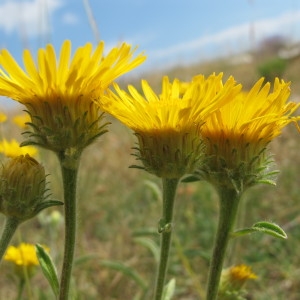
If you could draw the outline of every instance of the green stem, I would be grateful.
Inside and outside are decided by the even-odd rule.
[[[156,279],[155,300],[162,300],[163,291],[167,269],[171,238],[172,230],[172,223],[174,202],[175,198],[176,190],[178,183],[179,179],[172,179],[162,178],[163,188],[163,216],[160,224],[161,240],[161,244],[160,259],[157,278]]]
[[[210,265],[210,269],[207,290],[207,295],[206,300],[213,300],[217,299],[217,296],[220,279],[227,247],[230,236],[236,217],[240,196],[240,195],[236,190],[232,189],[219,189],[220,204],[220,208],[218,228],[217,230],[213,252],[212,260]]]
[[[14,234],[17,228],[20,223],[20,221],[15,218],[10,217],[6,217],[6,219],[0,242],[0,262]]]
[[[66,163],[68,159],[62,155],[59,156],[62,173],[63,184],[64,192],[64,200],[65,222],[65,235],[64,254],[62,270],[61,276],[60,289],[59,299],[64,300],[69,299],[69,293],[72,271],[76,237],[76,190],[77,180],[78,166],[78,162],[73,165],[73,167]]]
[[[22,296],[25,284],[25,280],[24,279],[20,279],[18,290],[18,294],[16,300],[21,300],[22,298]]]

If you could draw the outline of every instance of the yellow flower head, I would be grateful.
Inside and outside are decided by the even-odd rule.
[[[102,116],[93,101],[96,99],[100,101],[103,93],[116,78],[136,67],[144,61],[145,57],[141,54],[132,60],[134,51],[126,43],[114,48],[104,57],[104,43],[100,42],[93,52],[92,44],[88,43],[76,50],[71,61],[71,41],[65,41],[62,46],[58,60],[53,45],[47,45],[45,49],[39,49],[36,63],[29,50],[25,50],[23,56],[24,70],[19,66],[7,50],[1,50],[0,55],[0,95],[9,97],[25,105],[30,115],[33,132],[29,137],[29,141],[56,152],[67,151],[80,152],[98,136],[105,132],[104,125],[99,122]]]
[[[247,280],[252,279],[256,279],[257,277],[257,275],[256,274],[252,272],[251,267],[248,266],[244,264],[240,264],[242,265],[237,265],[230,268],[229,267],[228,273],[230,277],[233,282],[238,282],[242,284]]]
[[[300,106],[295,103],[287,102],[290,92],[290,84],[283,81],[275,80],[273,91],[270,91],[270,83],[263,85],[263,79],[260,79],[249,92],[243,92],[236,96],[234,100],[222,107],[210,116],[202,128],[202,136],[206,144],[206,153],[211,159],[209,166],[209,172],[224,173],[231,176],[230,180],[246,180],[245,183],[250,185],[266,171],[267,167],[266,147],[274,138],[278,136],[286,125],[293,121],[291,114]]]
[[[21,243],[18,247],[13,246],[9,246],[3,259],[14,264],[16,274],[22,279],[25,279],[26,274],[31,278],[34,274],[39,263],[36,253],[35,245],[26,243]],[[49,248],[45,248],[46,251],[49,251]],[[26,273],[24,271],[26,270]]]
[[[21,128],[23,129],[27,127],[28,125],[25,123],[29,123],[31,120],[30,116],[28,114],[22,113],[24,114],[17,115],[13,117],[13,122]]]
[[[7,117],[4,113],[0,112],[0,123],[2,123],[6,121],[7,119]]]
[[[253,273],[250,267],[244,264],[236,265],[237,266],[230,267],[222,271],[221,280],[219,290],[219,295],[218,299],[241,299],[235,296],[242,295],[244,292],[244,286],[247,281],[257,279],[257,274]]]
[[[231,77],[223,86],[222,79],[222,74],[216,75],[213,74],[207,78],[201,75],[194,77],[192,81],[188,83],[183,83],[176,79],[171,83],[167,77],[163,77],[162,90],[160,96],[156,94],[145,80],[142,81],[143,96],[132,86],[128,87],[129,93],[122,91],[115,83],[114,87],[117,94],[110,92],[98,103],[102,109],[114,116],[130,128],[134,130],[138,138],[139,142],[138,158],[142,161],[145,169],[150,172],[155,174],[160,177],[169,178],[179,178],[187,172],[191,172],[194,168],[196,163],[199,159],[201,152],[201,142],[199,138],[201,126],[204,124],[206,118],[219,107],[232,99],[238,92],[240,87],[235,85],[235,81]]]
[[[28,146],[20,147],[19,143],[14,139],[10,140],[12,141],[7,141],[5,138],[4,140],[0,141],[0,153],[2,153],[7,157],[11,157],[9,158],[16,157],[22,155],[28,154],[31,156],[36,156],[37,154],[37,150],[36,148],[32,146]]]
[[[12,262],[17,265],[20,266],[35,266],[39,265],[39,262],[37,258],[35,247],[34,245],[25,243],[21,243],[18,247],[13,246],[9,246],[6,253],[4,257],[4,260]]]

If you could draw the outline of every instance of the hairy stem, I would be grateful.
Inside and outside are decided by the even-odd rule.
[[[62,269],[60,287],[59,299],[64,300],[69,299],[69,294],[70,284],[72,272],[73,262],[75,249],[76,235],[76,223],[77,219],[76,208],[76,192],[77,184],[78,162],[71,166],[65,162],[68,160],[63,155],[59,156],[62,174],[64,193],[64,200],[65,222],[65,237],[63,265]]]
[[[176,193],[176,189],[178,184],[179,179],[169,179],[163,178],[163,214],[160,226],[161,240],[161,244],[160,259],[157,277],[156,279],[155,300],[162,300],[163,291],[167,269],[169,255],[172,232],[172,223],[174,202]]]
[[[231,231],[235,221],[239,202],[240,196],[236,190],[232,189],[219,189],[220,202],[220,206],[219,221],[216,235],[214,245],[213,254],[210,266],[209,276],[207,290],[207,295],[206,300],[213,300],[217,299],[218,289],[220,281],[223,264]]]
[[[6,217],[6,219],[0,242],[0,263],[2,259],[2,258],[5,253],[8,246],[17,228],[20,223],[20,221],[15,218],[10,217]]]

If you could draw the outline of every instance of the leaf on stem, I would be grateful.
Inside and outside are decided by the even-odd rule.
[[[144,237],[138,237],[134,239],[134,241],[148,249],[152,254],[154,258],[156,263],[160,262],[159,261],[159,254],[160,252],[159,247],[155,241],[150,238]]]
[[[251,227],[250,228],[246,228],[233,232],[232,237],[236,237],[241,236],[248,234],[250,234],[256,232],[260,232],[282,239],[287,239],[287,235],[283,229],[278,225],[274,223],[270,222],[262,221],[256,223]]]
[[[174,278],[172,279],[165,285],[162,297],[162,300],[171,300],[175,292],[176,281]]]
[[[59,283],[56,269],[52,260],[50,256],[41,245],[37,244],[36,245],[36,252],[42,271],[44,275],[48,281],[56,297],[58,296],[59,292]]]
[[[131,267],[124,264],[120,262],[107,260],[103,260],[100,264],[111,269],[118,271],[122,273],[128,277],[132,279],[144,290],[146,290],[148,287],[146,283],[142,277]]]

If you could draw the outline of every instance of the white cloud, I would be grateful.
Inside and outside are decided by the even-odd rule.
[[[15,0],[11,1],[8,0],[0,4],[0,31],[3,31],[7,34],[20,33],[29,36],[40,35],[46,33],[50,31],[49,20],[54,11],[58,9],[62,4],[62,0],[33,0],[19,1]]]
[[[247,48],[253,47],[251,36],[257,42],[258,42],[267,37],[278,34],[288,36],[292,33],[292,29],[296,29],[296,26],[300,26],[300,11],[291,12],[285,13],[276,17],[260,20],[253,22],[252,32],[250,34],[250,23],[244,23],[220,31],[214,34],[207,34],[199,38],[186,42],[185,42],[165,48],[156,50],[150,53],[152,58],[160,59],[183,54],[204,49],[211,46],[220,47],[220,52],[230,45],[236,45],[241,48],[237,50],[241,50],[242,47]]]
[[[68,12],[66,13],[62,16],[62,22],[65,24],[70,25],[74,25],[78,23],[79,21],[79,19],[77,15],[73,13]]]

